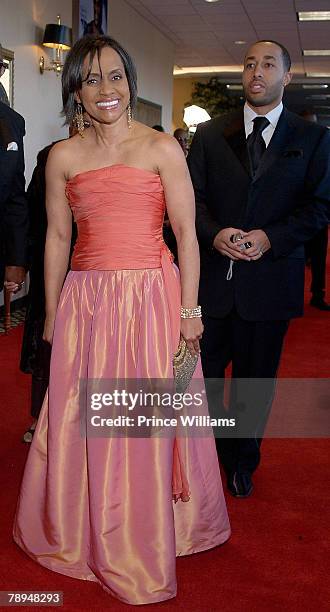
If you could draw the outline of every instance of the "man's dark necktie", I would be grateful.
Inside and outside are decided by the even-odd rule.
[[[268,126],[270,122],[267,118],[262,116],[263,117],[256,117],[253,121],[253,132],[248,136],[247,140],[247,144],[252,174],[255,175],[260,162],[261,158],[265,151],[266,147],[262,134],[263,130]]]

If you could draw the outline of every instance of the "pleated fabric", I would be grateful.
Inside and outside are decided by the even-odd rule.
[[[189,502],[172,503],[175,441],[171,438],[82,437],[80,425],[80,401],[81,381],[86,379],[143,378],[173,378],[173,355],[177,332],[170,295],[175,286],[179,291],[179,273],[167,258],[161,235],[164,206],[164,196],[159,176],[147,171],[119,165],[78,175],[68,183],[68,195],[78,226],[88,217],[89,228],[83,226],[73,260],[73,268],[66,278],[57,312],[52,351],[50,382],[26,464],[14,525],[14,540],[29,556],[47,568],[80,579],[96,581],[107,591],[122,601],[132,604],[154,603],[174,597],[176,593],[175,557],[205,550],[224,543],[231,533],[222,488],[213,437],[179,439],[179,453],[191,496]],[[144,223],[129,224],[130,215],[145,216]],[[119,241],[117,234],[125,232],[125,240]],[[200,362],[195,376],[202,376]],[[98,233],[100,237],[101,254],[97,246]],[[139,242],[139,255],[134,259],[137,246]],[[145,260],[143,256],[143,242],[146,246]]]

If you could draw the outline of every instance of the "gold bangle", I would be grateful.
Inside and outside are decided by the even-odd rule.
[[[202,315],[201,310],[201,306],[198,306],[194,308],[185,308],[181,307],[180,315],[182,319],[193,318],[200,318]]]

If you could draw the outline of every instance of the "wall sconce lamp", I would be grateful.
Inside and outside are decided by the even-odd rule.
[[[70,28],[61,24],[60,16],[58,14],[57,19],[57,24],[47,24],[45,30],[42,44],[47,47],[54,49],[55,54],[50,66],[46,66],[44,56],[40,56],[39,65],[40,73],[43,74],[45,70],[50,71],[55,71],[58,76],[61,72],[63,67],[62,56],[62,51],[67,51],[71,48],[72,42],[72,32]]]

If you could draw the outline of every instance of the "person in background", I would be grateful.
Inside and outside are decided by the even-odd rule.
[[[28,229],[28,212],[25,194],[24,159],[23,138],[25,134],[25,123],[23,117],[13,110],[6,104],[0,101],[0,290],[4,286],[10,291],[15,293],[24,286],[27,263]],[[0,44],[0,77],[7,67],[3,60],[2,48]]]
[[[20,369],[25,373],[32,375],[31,396],[31,414],[33,422],[22,438],[27,443],[31,442],[49,380],[50,345],[42,340],[45,314],[44,275],[44,251],[47,226],[47,220],[45,204],[45,168],[48,155],[54,143],[53,142],[38,153],[36,166],[27,190],[27,197],[29,213],[29,253],[30,267],[29,274],[30,278],[29,291],[27,297],[27,306],[20,362]]]
[[[165,132],[164,128],[160,125],[155,124],[157,125],[152,126],[152,130],[153,129],[159,132]]]
[[[178,263],[178,256],[176,239],[169,220],[168,215],[166,210],[165,214],[163,228],[163,232],[164,240],[171,251],[174,257],[175,263]],[[189,135],[187,131],[182,128],[177,128],[174,132],[173,136],[178,142],[183,151],[185,157],[187,157],[188,151],[188,147]]]
[[[330,305],[325,301],[326,289],[326,264],[328,248],[328,226],[324,226],[311,240],[305,243],[306,262],[310,263],[311,269],[311,277],[312,277],[310,290],[312,295],[310,302],[310,305],[323,311],[330,311]],[[317,115],[311,110],[306,109],[299,114],[306,120],[317,124]]]
[[[56,143],[54,142],[46,147],[38,153],[36,166],[27,190],[27,197],[29,213],[29,272],[30,280],[21,353],[20,368],[22,372],[32,375],[31,388],[31,411],[32,423],[21,439],[26,443],[31,443],[46,391],[48,387],[51,350],[50,344],[42,339],[45,320],[44,254],[47,228],[46,199],[45,170],[49,152]],[[76,237],[76,227],[73,223],[71,250],[74,245]]]
[[[310,302],[310,305],[320,310],[328,312],[330,311],[330,304],[325,300],[326,292],[326,264],[328,249],[328,225],[319,231],[316,236],[306,243],[305,247],[306,255],[306,261],[310,262],[311,270],[311,277],[312,277],[310,290],[312,295]]]
[[[29,271],[30,279],[20,363],[20,368],[24,373],[32,375],[31,390],[31,411],[32,423],[23,436],[23,442],[31,443],[44,398],[49,382],[49,373],[51,350],[50,344],[42,339],[45,319],[44,255],[47,227],[45,170],[49,153],[56,142],[45,147],[38,153],[36,166],[27,190],[27,197],[29,213],[29,257],[30,267]],[[77,234],[75,222],[72,227],[71,253],[75,243]],[[78,132],[76,126],[71,126],[69,132],[70,138]],[[91,125],[85,113],[84,118],[84,125],[86,129]]]
[[[189,132],[183,128],[177,128],[174,132],[173,136],[174,136],[180,145],[184,153],[185,157],[187,157],[189,149]]]

